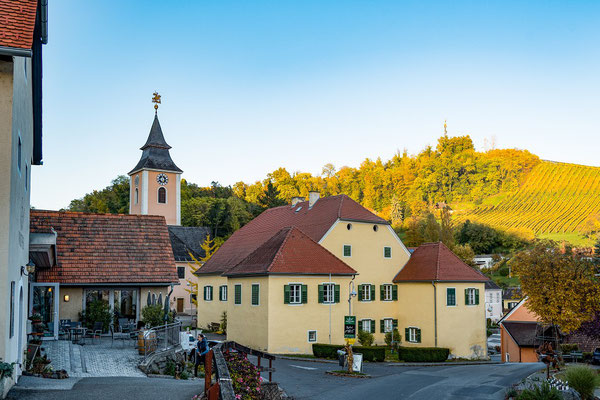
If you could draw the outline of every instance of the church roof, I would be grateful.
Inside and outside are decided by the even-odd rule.
[[[177,167],[171,158],[169,152],[170,147],[166,142],[156,113],[147,141],[141,148],[143,152],[140,160],[136,166],[129,172],[130,175],[142,169],[151,169],[175,172],[179,173],[184,172]]]
[[[192,256],[198,260],[199,259],[205,256],[205,252],[200,246],[211,232],[209,227],[187,227],[171,225],[168,227],[171,244],[175,261],[181,262],[182,261],[189,262],[193,261]]]

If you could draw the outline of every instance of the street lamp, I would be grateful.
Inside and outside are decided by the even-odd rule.
[[[349,314],[351,317],[352,313],[351,308],[351,303],[352,297],[356,297],[357,295],[357,291],[356,293],[354,282],[355,277],[354,275],[352,279],[349,283],[349,296],[348,300],[349,306]]]

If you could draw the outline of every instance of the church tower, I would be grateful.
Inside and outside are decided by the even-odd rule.
[[[169,152],[170,147],[165,141],[156,111],[160,102],[160,96],[155,92],[153,102],[157,103],[155,107],[155,117],[147,141],[141,148],[143,152],[140,160],[137,164],[128,174],[130,178],[130,214],[145,215],[161,215],[165,217],[167,225],[181,225],[180,210],[180,178],[183,171],[177,167],[171,158]]]

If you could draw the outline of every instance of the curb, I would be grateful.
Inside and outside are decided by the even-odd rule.
[[[281,359],[297,361],[315,362],[324,363],[329,363],[338,364],[338,361],[324,359],[312,358],[293,357],[289,356],[277,356],[276,354],[276,359]]]
[[[450,362],[428,363],[415,363],[407,362],[403,363],[399,362],[386,362],[387,366],[396,367],[425,367],[448,366],[454,366],[477,365],[496,365],[503,364],[502,362],[494,361],[475,361],[471,362]]]
[[[325,374],[341,377],[353,378],[364,379],[368,379],[372,378],[372,376],[367,374],[363,375],[345,374],[339,373],[332,371],[326,371]]]

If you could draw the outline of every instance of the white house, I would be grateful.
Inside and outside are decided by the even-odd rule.
[[[491,268],[494,264],[495,263],[493,257],[493,255],[476,255],[473,259],[474,263],[481,269],[484,268]]]
[[[485,283],[485,300],[486,318],[491,320],[492,322],[496,322],[500,320],[503,314],[502,295],[502,289],[495,283],[491,279]]]

